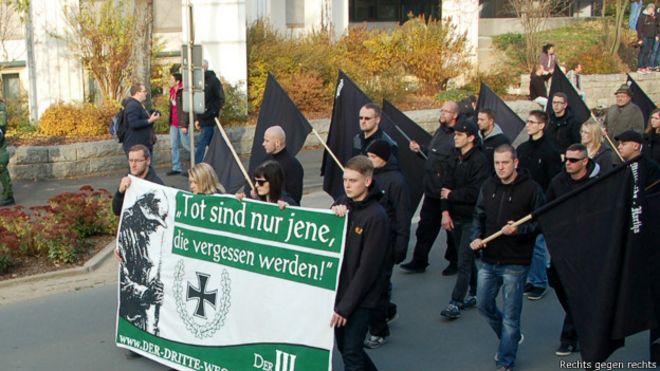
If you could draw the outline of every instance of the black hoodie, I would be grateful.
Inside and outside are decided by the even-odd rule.
[[[528,170],[532,179],[538,183],[545,192],[552,178],[561,171],[562,165],[561,154],[548,138],[545,134],[541,138],[534,140],[530,137],[528,141],[519,145],[517,149],[520,168]]]
[[[554,177],[551,182],[546,193],[547,202],[549,202],[564,194],[568,193],[580,187],[590,180],[601,175],[602,171],[599,165],[589,158],[587,166],[587,173],[583,178],[576,180],[572,179],[565,169]]]
[[[220,113],[225,102],[225,97],[223,88],[221,83],[214,72],[215,71],[207,70],[204,75],[205,83],[204,89],[205,109],[204,113],[196,115],[196,119],[199,120],[201,126],[206,127],[216,125],[214,120]]]
[[[390,241],[393,245],[394,263],[399,263],[405,259],[409,241],[411,220],[413,212],[411,208],[410,193],[409,189],[403,175],[395,165],[388,163],[381,168],[375,168],[373,177],[383,193],[380,203],[386,210],[390,220]]]
[[[343,262],[338,285],[335,303],[335,312],[345,318],[349,318],[357,307],[371,309],[376,307],[380,296],[387,282],[385,274],[386,257],[391,256],[391,245],[389,241],[390,232],[389,219],[385,210],[379,202],[383,192],[373,183],[365,200],[358,202],[344,197],[334,204],[345,204],[349,210],[348,217],[348,223]]]
[[[474,208],[481,187],[483,183],[490,175],[490,170],[487,159],[478,148],[474,147],[464,155],[459,150],[455,149],[452,156],[452,161],[449,162],[448,175],[446,180],[445,187],[452,190],[447,199],[441,202],[443,211],[449,211],[451,218],[457,221],[469,222],[473,216]]]
[[[450,160],[451,154],[454,148],[454,129],[442,123],[434,134],[427,147],[421,147],[421,151],[425,153],[428,157],[425,162],[425,173],[423,181],[425,197],[440,199],[440,192],[443,185],[446,174],[447,167]]]
[[[539,185],[531,178],[526,170],[518,170],[517,176],[511,184],[503,184],[497,176],[493,176],[486,181],[481,188],[475,208],[471,240],[483,239],[498,231],[510,221],[516,221],[523,218],[544,204],[544,195]],[[509,236],[503,235],[490,242],[483,250],[482,261],[491,264],[511,264],[530,265],[536,237],[538,233],[537,223],[532,220],[518,226],[517,234]]]
[[[544,130],[544,136],[547,136],[559,150],[563,154],[569,146],[575,143],[580,143],[581,139],[580,130],[581,124],[577,122],[570,108],[567,108],[563,116],[557,118],[554,112],[550,113],[548,122]]]

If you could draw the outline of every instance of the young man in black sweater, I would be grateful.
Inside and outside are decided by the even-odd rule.
[[[387,263],[387,257],[391,255],[391,245],[388,240],[390,231],[389,219],[385,210],[379,203],[382,193],[373,183],[373,165],[366,156],[356,156],[346,163],[343,177],[343,181],[346,198],[338,200],[332,209],[338,216],[345,216],[348,210],[348,224],[343,261],[338,285],[334,312],[329,323],[335,330],[336,342],[343,359],[346,370],[358,370],[377,371],[376,367],[363,349],[363,344],[372,312],[376,307],[386,282],[385,268]]]

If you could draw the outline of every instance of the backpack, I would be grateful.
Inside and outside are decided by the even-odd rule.
[[[119,143],[123,143],[126,134],[127,128],[127,123],[126,123],[124,107],[122,107],[118,112],[111,120],[109,124],[109,130],[111,135],[117,139]]]

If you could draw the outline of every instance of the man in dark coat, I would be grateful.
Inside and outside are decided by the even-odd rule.
[[[473,122],[457,123],[454,129],[454,140],[456,148],[452,155],[445,184],[441,190],[442,210],[442,228],[452,233],[458,249],[458,274],[449,305],[441,312],[442,316],[448,319],[456,319],[460,317],[462,309],[476,306],[477,275],[474,252],[470,247],[470,232],[474,207],[476,203],[480,187],[490,173],[489,167],[486,158],[477,147],[479,129]]]
[[[151,166],[151,154],[146,146],[140,145],[135,145],[128,150],[128,158],[130,174],[136,177],[158,184],[163,185],[163,181],[159,178],[155,171]],[[118,189],[115,193],[112,200],[112,209],[114,214],[118,216],[120,215],[124,200],[124,196],[126,191],[131,184],[130,177],[126,176],[121,179]]]
[[[194,124],[196,129],[201,131],[196,143],[195,156],[195,163],[199,163],[203,160],[206,148],[210,144],[216,124],[215,120],[219,115],[225,102],[224,90],[220,81],[213,70],[208,70],[208,61],[204,60],[202,66],[204,70],[204,87],[205,109],[204,113],[196,115]]]
[[[557,149],[562,153],[572,144],[581,142],[581,137],[580,133],[581,123],[578,123],[568,105],[568,99],[565,93],[559,92],[554,94],[551,101],[552,107],[552,111],[549,116],[549,120],[544,130],[545,134],[554,144]]]
[[[387,284],[381,295],[379,305],[374,311],[370,324],[370,334],[365,341],[365,347],[372,349],[377,348],[384,344],[390,334],[388,323],[397,316],[397,305],[391,302],[392,285],[391,280],[393,265],[402,262],[406,256],[410,233],[410,225],[413,212],[411,208],[410,193],[404,177],[399,168],[387,162],[391,152],[391,146],[383,140],[378,140],[373,142],[368,151],[367,155],[374,165],[374,180],[376,184],[382,191],[383,195],[380,202],[387,212],[390,222],[390,231],[388,240],[392,245],[392,256],[387,258],[386,273]]]
[[[281,166],[285,176],[284,190],[299,206],[301,201],[303,189],[303,185],[304,169],[298,160],[286,149],[286,134],[282,127],[278,126],[271,126],[264,133],[263,146],[266,153],[271,156],[273,160],[277,161]]]
[[[551,181],[546,194],[547,201],[549,202],[580,187],[590,180],[600,175],[600,169],[598,165],[588,157],[588,152],[586,147],[581,144],[573,144],[566,149],[565,156],[565,165],[564,170],[555,176]],[[559,279],[556,269],[550,264],[547,270],[547,276],[551,287],[553,287],[557,297],[565,313],[563,324],[560,337],[560,345],[555,354],[559,356],[567,356],[578,350],[578,340],[577,333],[569,307],[568,301],[564,287]]]
[[[409,147],[412,152],[423,152],[428,156],[425,162],[424,187],[424,197],[420,214],[420,219],[416,233],[417,241],[411,261],[400,266],[405,271],[411,273],[423,273],[428,265],[428,256],[437,236],[441,229],[441,223],[440,216],[442,212],[441,203],[441,189],[445,180],[448,164],[454,148],[454,127],[457,123],[458,117],[458,106],[455,102],[449,101],[444,103],[440,111],[439,127],[434,134],[427,148],[423,148],[416,141],[411,141]],[[451,234],[447,234],[447,249],[444,258],[450,262],[449,266],[443,271],[443,275],[452,275],[457,273],[457,250]]]
[[[516,171],[518,163],[515,150],[509,145],[502,145],[495,150],[494,157],[496,175],[485,181],[481,188],[475,209],[473,223],[471,248],[475,250],[482,249],[482,266],[478,273],[477,298],[479,311],[487,320],[499,339],[499,344],[495,359],[497,370],[510,371],[514,369],[518,345],[523,339],[520,329],[520,320],[522,309],[523,285],[525,281],[531,260],[537,233],[537,225],[535,221],[529,221],[517,226],[513,222],[523,218],[542,205],[544,200],[543,192],[538,184],[532,180],[526,170]],[[483,239],[499,231],[503,232],[502,236],[484,245]],[[501,287],[503,292],[503,307],[498,309],[496,300]]]
[[[546,135],[544,135],[544,130],[547,125],[548,115],[542,111],[530,111],[527,121],[526,128],[530,140],[519,145],[517,149],[520,167],[529,171],[531,178],[539,184],[546,191],[551,179],[560,172],[562,167],[561,154]],[[539,233],[534,250],[534,255],[525,287],[525,295],[531,300],[539,300],[545,295],[548,284],[546,271],[547,265],[547,249],[543,235]]]
[[[153,146],[155,143],[155,134],[153,125],[160,116],[159,112],[148,113],[143,104],[147,97],[148,92],[144,84],[138,83],[131,86],[130,91],[131,96],[124,100],[124,112],[127,128],[126,134],[122,143],[124,151],[127,155],[130,148],[139,144],[147,147],[150,153],[153,154]]]
[[[376,371],[377,369],[364,350],[363,345],[372,311],[376,308],[383,289],[386,284],[385,269],[387,257],[391,256],[390,244],[388,240],[390,234],[389,219],[385,210],[379,202],[383,192],[373,185],[373,165],[366,156],[356,156],[346,163],[343,177],[343,181],[346,197],[339,200],[332,209],[338,216],[344,216],[348,210],[348,224],[344,256],[339,279],[334,310],[330,324],[335,329],[336,345],[342,356],[346,370],[363,370]]]
[[[398,145],[389,135],[380,128],[380,124],[382,112],[381,108],[377,104],[371,103],[367,103],[360,109],[359,116],[359,120],[360,132],[353,139],[353,156],[362,155],[366,156],[370,147],[374,141],[383,140],[387,142],[391,148],[391,155],[387,160],[391,165],[398,166]]]

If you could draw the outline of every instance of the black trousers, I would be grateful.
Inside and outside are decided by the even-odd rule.
[[[454,229],[450,234],[454,235],[454,239],[458,244],[458,273],[452,295],[452,301],[458,303],[463,303],[468,291],[471,296],[476,296],[477,286],[477,272],[475,260],[475,252],[471,249],[469,245],[471,241],[469,236],[472,224],[470,220],[460,221],[454,219]]]
[[[561,344],[565,344],[577,346],[578,338],[576,329],[570,311],[566,294],[564,288],[554,267],[551,265],[547,270],[549,285],[554,288],[557,297],[565,313],[560,339]]]
[[[441,220],[442,216],[441,201],[439,198],[435,198],[424,196],[424,200],[420,212],[420,219],[416,233],[417,241],[414,249],[413,258],[413,262],[426,266],[428,265],[428,257],[431,249],[441,229]],[[447,233],[447,248],[444,256],[446,260],[453,264],[458,262],[456,244],[451,233]]]

